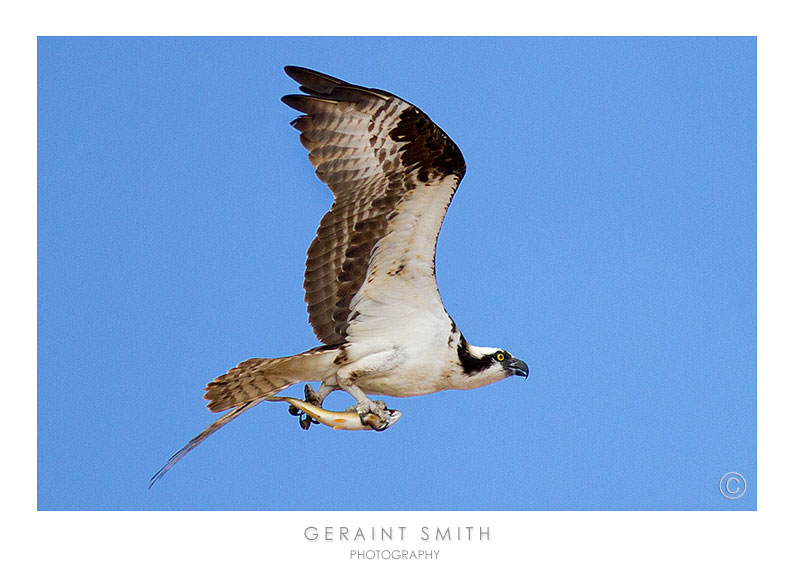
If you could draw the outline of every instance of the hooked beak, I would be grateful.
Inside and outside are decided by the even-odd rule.
[[[514,358],[509,362],[505,366],[506,371],[511,375],[521,375],[527,378],[529,374],[529,370],[527,364],[523,361],[519,359]]]

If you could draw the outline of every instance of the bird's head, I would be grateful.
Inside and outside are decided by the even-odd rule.
[[[514,356],[504,349],[487,347],[479,347],[470,345],[462,338],[458,350],[459,361],[465,378],[471,382],[473,387],[481,386],[498,381],[510,376],[517,375],[528,377],[529,371],[527,364]]]

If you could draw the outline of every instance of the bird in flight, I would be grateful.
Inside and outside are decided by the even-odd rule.
[[[310,323],[322,345],[289,357],[248,359],[206,385],[205,397],[212,412],[228,411],[176,453],[152,479],[150,486],[183,456],[224,425],[285,388],[300,382],[320,381],[317,392],[307,383],[304,403],[319,408],[331,391],[344,390],[357,402],[349,409],[373,430],[386,430],[398,417],[382,401],[369,399],[370,394],[404,397],[423,395],[447,389],[475,389],[513,375],[528,376],[528,366],[503,348],[471,346],[443,307],[436,281],[435,266],[436,242],[447,208],[465,172],[465,161],[457,145],[420,109],[387,91],[362,87],[306,68],[287,66],[284,72],[300,85],[301,94],[283,96],[282,101],[302,114],[292,122],[319,178],[334,194],[334,204],[322,219],[307,254],[304,284]],[[302,428],[308,429],[314,419],[291,405],[291,413],[299,415]]]

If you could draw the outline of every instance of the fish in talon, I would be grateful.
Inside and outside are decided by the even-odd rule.
[[[270,396],[265,399],[272,402],[286,402],[293,407],[303,412],[313,420],[337,430],[385,430],[397,422],[403,413],[392,409],[386,409],[388,416],[387,422],[383,421],[374,413],[369,413],[361,416],[355,411],[330,411],[296,398],[283,396]]]

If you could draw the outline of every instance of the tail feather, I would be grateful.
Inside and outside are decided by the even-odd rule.
[[[221,416],[170,458],[164,466],[152,477],[149,488],[183,457],[220,428],[282,389],[297,382],[323,380],[332,374],[337,366],[333,363],[338,356],[339,346],[323,346],[314,348],[294,356],[270,359],[262,358],[248,359],[226,373],[207,384],[205,398],[209,401],[208,408],[215,412],[234,408]]]
[[[242,404],[221,416],[198,435],[192,439],[181,449],[170,458],[167,462],[150,480],[149,489],[170,469],[182,458],[212,434],[218,430],[223,426],[243,413],[263,401],[265,397]]]
[[[331,375],[334,369],[334,360],[338,354],[339,346],[324,346],[315,348],[293,356],[276,358],[254,358],[246,360],[224,374],[217,377],[206,386],[204,398],[208,401],[208,408],[213,412],[217,412],[241,405],[264,396],[272,395],[293,384],[305,381],[319,381]]]

